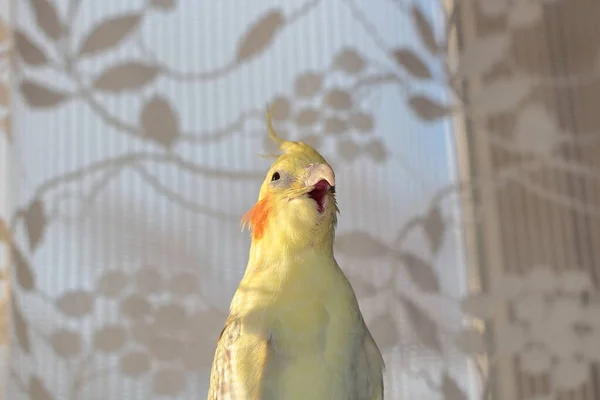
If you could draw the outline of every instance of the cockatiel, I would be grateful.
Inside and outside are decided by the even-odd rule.
[[[274,131],[267,111],[268,134],[279,146],[282,153],[270,168],[260,190],[258,201],[244,216],[243,223],[250,226],[252,239],[246,271],[231,303],[229,316],[219,338],[211,372],[208,400],[382,400],[384,395],[383,375],[384,365],[382,356],[365,323],[352,287],[334,258],[333,246],[338,210],[335,198],[335,179],[333,170],[318,152],[304,143],[282,140]]]

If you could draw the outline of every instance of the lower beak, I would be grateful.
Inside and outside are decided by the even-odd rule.
[[[308,167],[308,174],[304,184],[308,187],[312,187],[318,184],[319,182],[324,181],[331,187],[335,187],[335,178],[334,173],[330,166],[326,164],[314,164]]]

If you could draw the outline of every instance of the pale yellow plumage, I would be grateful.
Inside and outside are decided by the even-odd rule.
[[[231,303],[230,314],[218,342],[210,378],[208,400],[293,400],[297,399],[328,400],[383,400],[383,359],[364,321],[352,288],[334,259],[332,247],[338,211],[333,190],[335,183],[333,172],[323,157],[306,144],[281,140],[273,131],[268,117],[270,135],[279,145],[283,152],[271,167],[261,188],[257,204],[250,210],[245,219],[252,229],[252,242],[247,269]]]

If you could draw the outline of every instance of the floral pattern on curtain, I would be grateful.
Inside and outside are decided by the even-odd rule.
[[[556,172],[568,184],[599,179],[592,158],[575,157],[565,148],[597,148],[598,134],[577,132],[559,115],[546,90],[594,82],[600,58],[589,61],[597,68],[579,75],[541,73],[522,61],[532,54],[522,50],[526,36],[569,7],[594,8],[581,0],[570,6],[563,0],[390,0],[367,3],[354,0],[233,1],[149,0],[93,2],[89,0],[5,0],[0,48],[2,72],[0,127],[9,152],[6,188],[10,211],[1,219],[0,237],[10,258],[10,293],[0,305],[3,346],[7,345],[5,399],[89,399],[204,398],[217,337],[227,316],[227,307],[246,265],[249,237],[238,228],[241,216],[255,201],[269,162],[259,155],[275,151],[266,134],[264,112],[269,104],[278,133],[283,137],[312,144],[330,160],[336,170],[341,213],[335,248],[337,259],[353,285],[368,325],[386,360],[386,399],[592,399],[599,395],[600,309],[594,257],[577,265],[565,265],[566,255],[586,252],[600,241],[597,204],[550,185],[547,176]],[[570,243],[569,217],[590,221],[589,234]],[[516,192],[525,192],[532,207],[522,216],[520,206],[504,202]],[[548,212],[532,223],[529,214]]]

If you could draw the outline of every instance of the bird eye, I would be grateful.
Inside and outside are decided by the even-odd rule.
[[[272,176],[271,181],[276,181],[280,179],[280,174],[277,172],[275,172]]]

